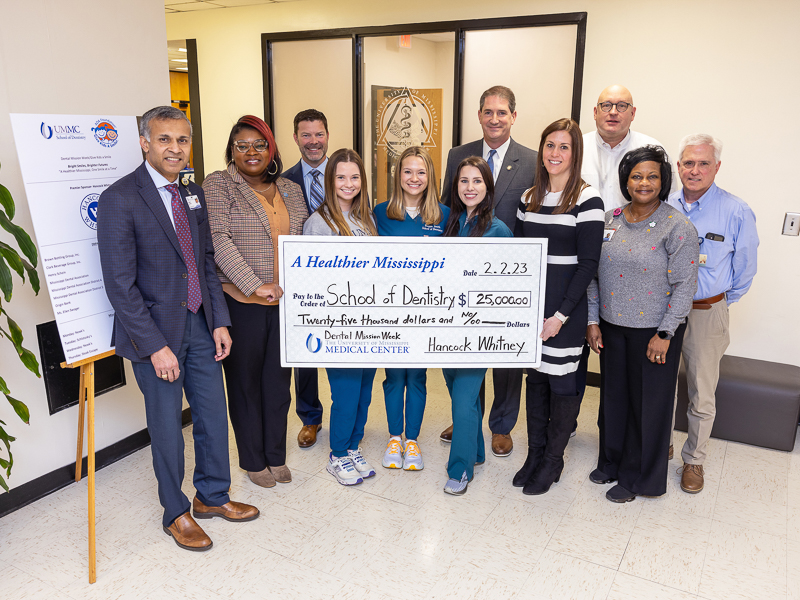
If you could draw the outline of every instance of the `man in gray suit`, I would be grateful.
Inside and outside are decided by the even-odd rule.
[[[510,138],[511,128],[516,118],[515,95],[509,88],[502,86],[492,86],[481,95],[478,116],[483,133],[483,139],[454,148],[449,152],[443,184],[442,201],[449,206],[451,199],[451,190],[456,170],[461,161],[468,157],[479,156],[486,160],[494,176],[495,186],[494,208],[496,216],[514,232],[517,212],[523,193],[533,185],[537,162],[537,152],[519,144]],[[509,433],[516,423],[519,411],[523,369],[493,369],[494,401],[489,418],[489,425],[492,432],[492,451],[495,456],[509,456],[513,449],[513,442]],[[452,426],[440,434],[440,439],[449,442],[452,436]],[[483,387],[480,394],[483,399]]]

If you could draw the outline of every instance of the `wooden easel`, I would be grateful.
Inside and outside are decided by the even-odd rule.
[[[95,414],[94,409],[95,383],[94,372],[95,362],[115,354],[113,349],[101,354],[72,363],[61,363],[61,368],[73,368],[80,367],[79,404],[79,411],[75,482],[81,481],[83,446],[84,416],[88,405],[88,453],[87,457],[88,485],[88,533],[89,555],[89,581],[91,585],[96,582],[95,483]]]

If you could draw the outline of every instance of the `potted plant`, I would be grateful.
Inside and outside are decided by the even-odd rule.
[[[37,249],[25,230],[12,222],[15,215],[15,206],[13,198],[7,188],[0,184],[0,227],[13,236],[24,257],[19,254],[12,246],[0,241],[0,336],[9,340],[13,345],[23,365],[37,376],[41,377],[37,357],[29,350],[22,346],[23,336],[21,329],[6,310],[12,297],[13,287],[12,269],[25,282],[26,273],[31,286],[37,296],[40,288],[39,278],[36,269],[38,258]],[[6,491],[10,490],[5,479],[10,476],[13,465],[13,457],[10,444],[16,440],[5,429],[6,423],[0,419],[0,440],[5,447],[5,452],[0,448],[0,485]],[[11,392],[0,372],[0,389],[15,412],[24,423],[29,424],[29,410],[25,404],[11,396]],[[6,327],[1,324],[4,315]],[[5,469],[5,478],[1,472]],[[2,456],[7,453],[7,459]]]

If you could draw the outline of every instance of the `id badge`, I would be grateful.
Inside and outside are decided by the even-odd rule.
[[[196,210],[202,207],[196,195],[190,195],[186,197],[187,204],[190,210]]]
[[[699,265],[701,266],[705,266],[707,262],[707,254],[699,254]]]
[[[602,241],[605,242],[610,242],[617,230],[612,228],[606,228],[605,230],[604,228],[604,233]]]

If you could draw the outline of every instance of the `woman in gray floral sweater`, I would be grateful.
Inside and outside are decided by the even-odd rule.
[[[629,205],[606,212],[604,239],[597,276],[589,288],[589,321],[587,339],[592,349],[600,355],[601,385],[599,417],[600,443],[597,469],[590,474],[591,481],[600,484],[618,482],[605,495],[612,502],[631,502],[637,495],[658,496],[666,492],[669,437],[682,341],[697,282],[699,247],[696,229],[683,215],[665,202],[671,186],[671,168],[665,151],[660,146],[647,146],[626,153],[619,166],[620,188]]]

